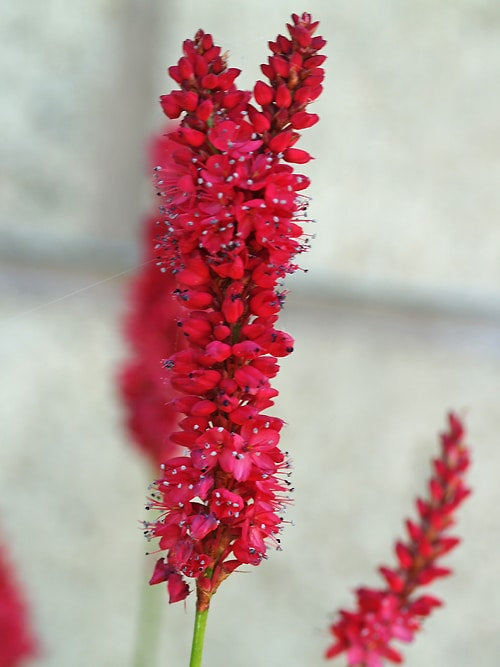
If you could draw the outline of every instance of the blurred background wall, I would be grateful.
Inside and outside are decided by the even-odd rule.
[[[300,144],[317,158],[307,166],[316,239],[303,263],[310,271],[292,278],[282,324],[296,337],[296,353],[284,362],[279,380],[280,397],[274,412],[289,421],[283,441],[295,460],[296,503],[290,514],[296,525],[286,530],[283,550],[251,573],[232,575],[215,598],[208,627],[206,667],[230,663],[233,667],[321,665],[332,611],[351,602],[351,590],[361,583],[376,584],[375,566],[392,561],[391,546],[425,481],[447,409],[454,408],[466,416],[474,449],[473,498],[462,512],[457,533],[465,537],[463,546],[447,560],[457,575],[434,588],[448,603],[430,619],[417,642],[407,649],[407,665],[491,666],[500,655],[498,550],[500,546],[500,446],[500,254],[499,197],[500,5],[494,0],[417,1],[310,0],[306,7],[285,2],[209,0],[76,0],[4,2],[0,11],[1,148],[0,179],[0,524],[30,600],[44,652],[34,666],[130,665],[145,547],[135,521],[142,518],[148,471],[124,433],[114,377],[126,349],[119,333],[127,279],[139,261],[139,220],[151,205],[152,191],[145,168],[147,139],[163,122],[157,98],[172,89],[165,70],[179,58],[182,41],[203,26],[230,54],[231,65],[243,69],[240,86],[251,87],[267,54],[267,41],[282,31],[291,11],[312,11],[329,43],[325,95],[314,105],[322,123],[306,132]],[[162,611],[163,644],[159,665],[187,665],[193,605],[189,599],[186,614],[181,604]]]

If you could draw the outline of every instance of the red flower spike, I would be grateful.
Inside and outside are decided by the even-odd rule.
[[[160,199],[155,252],[161,269],[174,285],[165,294],[172,294],[178,309],[175,338],[184,341],[185,350],[171,350],[166,339],[162,355],[164,385],[184,395],[167,402],[181,417],[169,440],[186,448],[185,456],[162,460],[162,475],[153,483],[148,508],[159,511],[159,518],[146,525],[146,537],[159,539],[160,551],[166,552],[150,583],[167,582],[171,602],[184,599],[189,592],[184,578],[196,579],[199,611],[207,608],[220,583],[241,564],[259,565],[272,545],[278,548],[284,509],[289,502],[288,461],[278,445],[283,421],[264,413],[278,393],[269,383],[279,370],[277,359],[293,351],[293,338],[275,327],[286,294],[277,285],[298,267],[293,257],[307,249],[301,226],[306,222],[306,201],[300,193],[310,184],[306,177],[295,173],[289,162],[305,162],[306,153],[292,148],[300,137],[297,131],[314,123],[318,117],[306,113],[307,102],[296,100],[305,80],[320,76],[312,19],[307,14],[292,17],[291,39],[278,36],[265,72],[270,82],[258,81],[253,90],[256,105],[250,104],[251,93],[235,87],[239,70],[227,67],[226,59],[208,34],[198,31],[193,40],[185,40],[179,64],[169,70],[178,88],[160,99],[167,115],[181,118],[178,130],[167,133],[156,161],[156,182]],[[301,64],[313,60],[311,68]]]
[[[430,500],[418,499],[416,504],[420,519],[419,523],[406,520],[409,542],[397,541],[395,548],[399,566],[395,569],[384,566],[379,569],[388,586],[378,589],[362,588],[357,590],[357,609],[353,612],[341,610],[339,619],[329,629],[335,640],[325,654],[325,658],[332,658],[345,652],[349,667],[383,667],[384,661],[399,663],[403,661],[401,654],[392,647],[392,641],[396,639],[406,642],[412,641],[416,632],[420,629],[422,620],[442,603],[431,595],[415,596],[417,589],[451,573],[450,569],[435,564],[438,559],[456,546],[460,539],[443,534],[453,523],[450,514],[470,492],[465,486],[464,475],[470,464],[469,451],[463,440],[466,431],[455,413],[448,416],[449,431],[441,435],[441,457],[433,463],[436,476],[431,478],[429,485]]]

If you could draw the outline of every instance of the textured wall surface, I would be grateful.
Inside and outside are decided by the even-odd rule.
[[[500,655],[498,586],[500,433],[500,261],[498,124],[500,7],[494,0],[419,3],[311,0],[305,8],[321,20],[329,57],[324,97],[315,105],[322,122],[307,132],[302,143],[317,159],[306,168],[312,179],[310,212],[317,220],[312,251],[303,261],[310,273],[293,278],[282,324],[296,337],[296,352],[283,362],[275,413],[287,420],[282,442],[293,455],[296,502],[289,515],[296,525],[285,530],[283,550],[257,569],[230,577],[215,598],[209,620],[205,665],[300,667],[321,665],[331,612],[351,602],[351,590],[361,583],[376,584],[375,566],[392,560],[391,547],[424,484],[447,409],[454,407],[466,415],[473,447],[472,498],[461,513],[457,531],[465,543],[447,559],[457,574],[434,588],[446,601],[406,653],[408,666],[490,667]],[[115,386],[117,368],[125,353],[120,331],[126,273],[136,265],[138,220],[152,198],[143,166],[147,136],[162,123],[157,97],[171,88],[164,72],[179,57],[181,41],[203,26],[230,54],[231,65],[243,68],[242,82],[250,87],[267,55],[266,42],[282,31],[290,11],[290,2],[88,0],[4,3],[0,23],[0,54],[2,147],[0,169],[0,529],[8,537],[45,651],[32,667],[116,667],[131,664],[145,547],[135,522],[142,517],[148,471],[125,437]],[[186,613],[182,605],[162,609],[161,665],[184,666],[190,640],[193,600],[188,600]]]

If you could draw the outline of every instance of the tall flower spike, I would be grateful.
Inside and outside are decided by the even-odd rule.
[[[384,567],[378,568],[387,585],[380,589],[357,588],[357,608],[355,612],[340,610],[340,619],[329,628],[336,640],[326,653],[326,658],[332,658],[345,652],[349,667],[382,667],[385,660],[396,663],[403,662],[402,655],[392,645],[393,640],[412,641],[416,632],[420,629],[422,620],[443,603],[433,596],[416,594],[420,587],[451,573],[450,569],[440,566],[437,561],[459,543],[460,539],[448,535],[449,528],[454,525],[453,513],[470,492],[463,479],[470,465],[469,451],[464,442],[464,428],[458,417],[450,413],[449,418],[449,431],[441,435],[441,455],[433,461],[434,473],[429,482],[429,494],[427,499],[417,498],[418,521],[406,520],[408,540],[396,542],[395,552],[399,564],[394,568]]]
[[[278,392],[269,383],[279,370],[278,359],[293,351],[293,338],[275,327],[286,293],[278,288],[283,278],[298,267],[291,260],[307,248],[301,225],[305,220],[306,201],[299,193],[310,184],[306,177],[295,173],[289,162],[304,162],[303,155],[291,152],[300,128],[309,125],[304,116],[306,105],[318,95],[321,56],[316,53],[326,42],[313,35],[317,26],[307,14],[293,15],[289,38],[280,35],[272,45],[271,63],[281,63],[270,74],[264,99],[256,84],[255,101],[262,109],[250,104],[251,93],[235,88],[238,69],[230,68],[211,36],[199,29],[194,39],[183,42],[184,55],[169,72],[180,88],[160,98],[168,118],[182,117],[179,128],[168,134],[154,174],[162,204],[158,223],[159,261],[175,278],[174,294],[183,310],[177,324],[187,348],[170,355],[163,364],[170,386],[180,394],[173,404],[183,417],[171,439],[186,449],[183,455],[163,461],[163,477],[153,483],[147,508],[161,512],[158,518],[144,525],[147,538],[159,538],[159,549],[167,553],[157,561],[150,584],[166,582],[171,603],[185,598],[190,591],[186,578],[196,579],[199,612],[204,612],[221,582],[241,564],[259,565],[270,544],[278,547],[284,509],[289,501],[289,466],[286,455],[278,447],[283,420],[265,414]]]

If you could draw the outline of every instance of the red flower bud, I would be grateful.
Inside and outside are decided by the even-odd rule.
[[[310,161],[311,157],[309,153],[304,150],[293,148],[288,148],[284,153],[284,159],[288,162],[300,164],[306,163]]]
[[[276,55],[269,58],[269,63],[273,70],[280,76],[284,78],[288,76],[290,68],[287,60],[279,56]]]
[[[160,97],[161,106],[165,114],[168,118],[173,119],[178,118],[182,111],[182,109],[177,103],[174,99],[173,94],[165,95]]]
[[[290,119],[293,129],[304,129],[312,126],[318,122],[319,118],[317,114],[308,113],[304,111],[296,112]]]
[[[292,101],[292,97],[289,89],[285,84],[281,84],[276,90],[275,101],[276,105],[281,108],[287,108],[291,105]]]
[[[261,81],[257,81],[254,87],[254,95],[255,99],[260,106],[265,106],[271,104],[274,98],[274,92],[271,86],[268,85]]]

